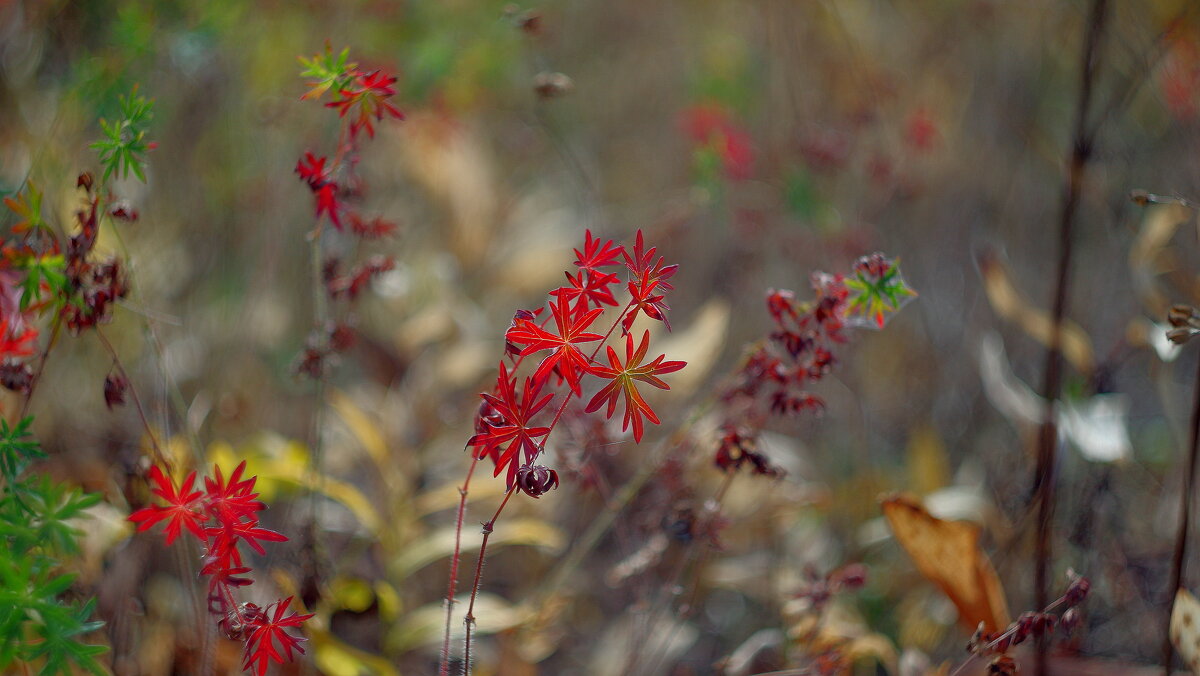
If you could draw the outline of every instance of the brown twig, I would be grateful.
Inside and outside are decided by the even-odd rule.
[[[1180,503],[1180,516],[1173,557],[1171,584],[1168,590],[1169,596],[1166,608],[1166,625],[1164,629],[1163,658],[1164,675],[1170,676],[1174,650],[1170,635],[1171,616],[1174,596],[1182,585],[1186,561],[1186,549],[1190,526],[1191,498],[1193,492],[1198,452],[1200,444],[1200,367],[1198,367],[1191,424],[1189,447]]]
[[[1081,59],[1080,82],[1073,133],[1073,139],[1059,220],[1058,254],[1056,281],[1052,310],[1051,338],[1046,357],[1042,395],[1045,401],[1044,417],[1038,435],[1035,483],[1038,508],[1035,553],[1035,571],[1036,607],[1044,607],[1048,600],[1048,571],[1051,554],[1051,535],[1054,506],[1054,468],[1058,433],[1055,417],[1056,403],[1060,395],[1063,365],[1061,350],[1062,324],[1066,311],[1073,250],[1073,234],[1087,163],[1091,155],[1097,130],[1088,126],[1088,112],[1092,101],[1102,35],[1107,12],[1108,0],[1093,0],[1088,16]],[[1035,674],[1042,676],[1047,673],[1047,642],[1040,638],[1037,643]]]

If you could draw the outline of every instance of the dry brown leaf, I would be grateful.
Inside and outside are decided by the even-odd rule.
[[[979,264],[989,302],[998,315],[1018,325],[1029,335],[1044,345],[1050,345],[1053,325],[1050,315],[1045,311],[1033,305],[1021,295],[1012,281],[1009,272],[1001,262],[991,255],[980,256]],[[1089,338],[1079,325],[1069,320],[1063,320],[1061,334],[1061,349],[1064,357],[1082,374],[1090,375],[1094,366],[1093,348]]]
[[[989,632],[1009,625],[1009,616],[1001,583],[990,562],[979,546],[980,527],[976,524],[960,521],[946,521],[932,516],[918,500],[912,497],[900,495],[887,498],[882,501],[883,512],[897,540],[908,553],[923,576],[938,586],[958,608],[960,625],[972,632],[981,621]]]
[[[1129,261],[1134,287],[1144,306],[1151,315],[1160,319],[1165,315],[1171,301],[1158,282],[1158,275],[1175,266],[1164,262],[1164,257],[1169,258],[1171,254],[1167,248],[1177,229],[1191,218],[1192,211],[1179,204],[1167,204],[1148,208],[1137,237],[1130,249]]]
[[[1172,609],[1170,625],[1170,638],[1181,658],[1193,673],[1200,673],[1200,601],[1186,589],[1181,588],[1177,591]]]

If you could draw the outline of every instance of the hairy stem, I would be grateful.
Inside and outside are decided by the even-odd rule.
[[[460,498],[456,516],[455,541],[449,576],[448,589],[445,601],[446,609],[446,615],[441,660],[439,666],[439,676],[447,676],[449,672],[450,646],[450,638],[454,600],[457,584],[458,572],[461,556],[461,536],[470,480],[479,461],[479,457],[473,452],[473,457],[462,486],[459,490]]]
[[[489,538],[494,529],[494,524],[517,489],[514,487],[507,492],[498,508],[489,521],[483,524],[482,529],[483,536],[476,565],[470,598],[467,611],[464,618],[465,632],[463,675],[468,676],[471,672],[471,656],[472,634],[475,622],[473,611],[481,582],[482,570]]]
[[[1058,433],[1055,417],[1056,404],[1061,390],[1063,359],[1061,351],[1062,323],[1066,313],[1069,283],[1073,253],[1073,234],[1087,163],[1092,153],[1095,131],[1087,124],[1108,0],[1093,0],[1088,17],[1081,59],[1080,86],[1076,109],[1072,145],[1059,220],[1058,255],[1054,296],[1052,308],[1050,344],[1047,351],[1042,392],[1045,403],[1044,415],[1038,437],[1035,483],[1038,508],[1036,524],[1035,565],[1036,607],[1044,607],[1048,602],[1049,571],[1055,483],[1054,470]],[[1048,642],[1040,636],[1037,642],[1035,674],[1046,675]]]

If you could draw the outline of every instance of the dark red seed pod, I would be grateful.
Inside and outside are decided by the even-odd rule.
[[[129,381],[121,373],[110,373],[106,378],[104,384],[104,397],[106,405],[110,410],[117,406],[125,405],[125,393],[129,386]]]
[[[1067,590],[1064,595],[1064,601],[1068,607],[1075,607],[1085,599],[1090,591],[1090,583],[1087,578],[1076,575],[1070,570],[1071,582]]]
[[[538,498],[545,493],[558,487],[559,479],[556,471],[540,465],[533,466],[525,465],[517,470],[515,481],[517,487],[531,497]]]
[[[28,394],[33,380],[33,373],[28,364],[11,360],[5,360],[0,366],[0,385],[17,393]]]

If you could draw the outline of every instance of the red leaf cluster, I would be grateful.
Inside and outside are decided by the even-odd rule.
[[[238,603],[234,593],[237,588],[252,584],[251,569],[244,561],[240,548],[244,544],[260,555],[266,554],[262,542],[280,542],[288,540],[283,534],[259,526],[258,513],[266,507],[254,492],[255,476],[243,477],[246,465],[243,461],[226,480],[219,467],[214,466],[213,477],[205,477],[203,491],[195,488],[196,472],[192,472],[177,486],[157,465],[151,468],[152,493],[166,504],[147,506],[132,513],[128,518],[141,532],[165,521],[166,544],[171,545],[184,531],[196,538],[205,547],[201,575],[209,577],[208,600],[210,612],[218,617],[218,624],[228,637],[244,641],[243,668],[264,676],[271,661],[282,663],[293,658],[293,650],[304,653],[300,644],[304,639],[287,634],[284,627],[299,627],[311,614],[286,613],[291,597],[274,603],[263,610],[251,603]]]
[[[611,241],[596,238],[587,230],[582,249],[575,249],[577,271],[565,273],[567,284],[549,292],[548,305],[536,310],[518,310],[505,334],[505,355],[512,359],[512,367],[502,360],[494,389],[481,395],[483,400],[475,421],[476,434],[467,442],[477,459],[489,458],[495,463],[495,476],[505,473],[508,489],[518,488],[535,497],[558,485],[558,472],[533,463],[542,452],[545,442],[571,399],[582,397],[590,376],[601,383],[583,411],[590,414],[606,406],[606,417],[613,418],[618,403],[624,401],[623,431],[632,427],[635,442],[642,441],[645,419],[657,424],[661,421],[637,389],[638,382],[669,390],[661,376],[684,368],[683,361],[666,361],[663,354],[646,363],[651,338],[647,330],[635,349],[633,336],[628,331],[639,312],[668,325],[664,299],[678,266],[666,264],[655,248],[646,246],[643,232],[638,231],[632,251]],[[535,421],[556,395],[545,391],[553,377],[565,386],[564,397],[553,420],[544,425]],[[626,341],[624,362],[610,345],[607,349],[607,366],[595,357],[619,325]],[[518,388],[516,372],[525,358],[541,354],[533,373]],[[603,269],[625,265],[625,284],[630,299],[621,307],[613,291],[621,287],[622,276]],[[588,330],[605,315],[614,315],[604,335]]]
[[[295,171],[314,195],[314,212],[319,228],[311,237],[320,237],[320,225],[326,217],[338,232],[363,240],[376,240],[395,234],[397,225],[379,216],[365,217],[353,203],[364,194],[364,181],[355,173],[361,130],[371,139],[375,134],[374,123],[385,118],[404,119],[404,114],[389,101],[396,93],[394,86],[397,78],[379,70],[367,72],[358,70],[355,64],[346,64],[344,51],[341,60],[325,58],[324,67],[333,68],[318,77],[319,81],[310,83],[313,88],[303,98],[318,98],[333,87],[335,99],[325,103],[326,108],[334,109],[345,123],[342,128],[336,153],[331,157],[308,152],[296,163]],[[384,255],[373,255],[358,263],[351,261],[347,271],[339,259],[331,259],[324,262],[323,281],[334,312],[345,315],[373,278],[394,268],[394,260]],[[311,333],[293,368],[296,373],[314,378],[322,377],[335,353],[346,351],[355,340],[344,316],[334,322],[334,328],[319,327]]]

